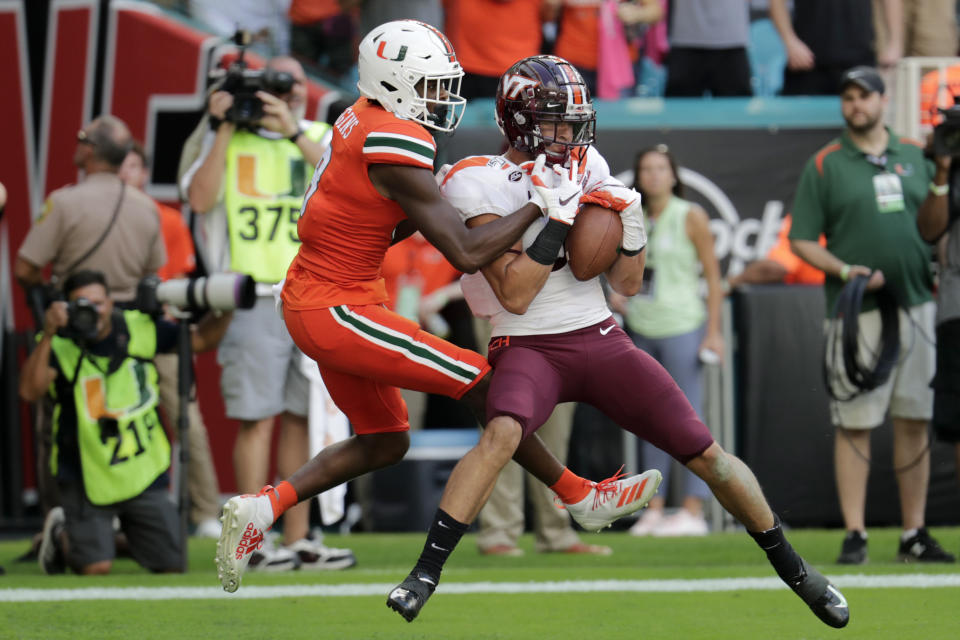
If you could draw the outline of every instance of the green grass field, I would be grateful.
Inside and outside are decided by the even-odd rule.
[[[27,541],[0,542],[0,562],[8,571],[0,580],[0,638],[111,638],[137,640],[153,638],[404,639],[420,638],[443,639],[721,639],[806,640],[833,638],[883,640],[946,640],[960,637],[960,565],[920,566],[895,563],[897,530],[870,530],[870,564],[858,568],[831,565],[839,547],[841,532],[806,530],[789,533],[794,546],[812,563],[839,582],[851,606],[851,623],[844,631],[825,627],[787,587],[770,589],[739,588],[711,592],[701,590],[702,582],[688,583],[694,590],[687,592],[633,581],[768,578],[774,574],[750,538],[742,533],[716,534],[700,539],[635,539],[620,531],[584,536],[585,540],[614,547],[610,557],[577,557],[534,553],[529,535],[520,540],[528,554],[519,558],[489,558],[478,555],[473,537],[468,535],[452,557],[440,587],[418,619],[409,624],[384,605],[387,592],[407,574],[422,546],[423,534],[362,534],[327,538],[328,545],[352,547],[359,561],[356,568],[339,572],[248,574],[236,595],[220,592],[213,563],[214,540],[191,540],[188,575],[150,575],[126,558],[117,561],[110,577],[42,576],[36,564],[13,563],[27,548]],[[960,548],[960,528],[936,529],[933,534],[952,552]],[[914,587],[888,586],[909,576],[951,586]],[[103,589],[110,599],[75,599],[87,589]],[[499,591],[496,583],[510,583],[511,594]],[[267,587],[281,587],[282,594],[273,598]],[[574,581],[573,591],[561,591],[566,581]],[[155,588],[167,587],[162,600]],[[860,581],[872,586],[851,586]]]

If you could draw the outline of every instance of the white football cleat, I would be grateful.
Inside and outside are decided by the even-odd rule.
[[[217,545],[215,560],[219,579],[225,591],[233,593],[239,588],[241,579],[253,553],[263,547],[265,533],[273,524],[273,508],[265,492],[273,488],[268,486],[256,495],[247,494],[234,497],[227,501],[222,510],[222,529]]]
[[[607,527],[620,518],[633,513],[646,506],[656,493],[662,479],[661,473],[654,468],[640,474],[626,477],[619,476],[619,472],[612,477],[592,484],[592,488],[585,498],[574,504],[562,503],[574,520],[587,531],[599,531]]]

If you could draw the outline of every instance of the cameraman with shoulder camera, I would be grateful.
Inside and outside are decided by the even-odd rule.
[[[277,455],[278,474],[288,476],[308,460],[308,420],[309,383],[298,366],[302,356],[290,337],[282,318],[276,313],[270,286],[282,280],[300,245],[297,228],[303,196],[318,163],[329,145],[331,126],[304,120],[307,94],[306,77],[301,65],[290,57],[272,58],[262,72],[249,70],[241,59],[228,70],[220,89],[209,97],[208,112],[211,130],[207,133],[199,156],[181,179],[181,188],[194,212],[202,215],[206,236],[205,257],[209,271],[230,271],[251,275],[257,282],[260,296],[253,310],[237,310],[217,355],[222,368],[221,385],[227,416],[241,422],[234,449],[234,470],[239,493],[255,493],[267,483],[272,431],[276,415],[282,416]],[[285,516],[282,549],[263,548],[252,555],[251,567],[266,570],[344,568],[355,563],[351,551],[330,549],[309,538],[309,503],[305,503]]]
[[[920,143],[896,135],[883,125],[883,113],[888,101],[883,80],[874,68],[855,67],[844,72],[840,88],[841,108],[846,127],[839,139],[829,143],[807,162],[797,187],[790,238],[794,253],[826,274],[827,343],[836,345],[825,354],[825,369],[832,377],[827,386],[834,399],[829,403],[835,432],[834,459],[837,489],[846,533],[837,563],[862,564],[868,560],[865,515],[867,482],[872,462],[870,455],[871,430],[884,423],[888,411],[893,423],[893,469],[898,484],[902,526],[897,558],[906,562],[955,562],[954,556],[944,550],[925,528],[925,511],[930,473],[927,427],[932,415],[933,395],[929,385],[935,370],[934,322],[935,306],[932,296],[931,250],[916,228],[918,213],[942,199],[943,188]],[[826,248],[817,244],[820,233],[826,235]]]
[[[918,217],[918,228],[923,238],[932,243],[937,243],[940,266],[936,335],[937,346],[936,373],[932,386],[934,390],[933,423],[934,431],[939,440],[955,444],[957,472],[960,477],[960,261],[960,198],[960,163],[953,163],[953,157],[960,157],[960,106],[945,111],[946,120],[934,131],[934,155],[936,171],[933,183],[938,186],[938,193],[934,202],[920,209]],[[939,139],[946,141],[946,145],[938,145]]]
[[[181,551],[177,511],[167,490],[171,448],[157,412],[158,393],[157,374],[152,359],[157,352],[176,349],[178,327],[136,310],[118,311],[108,294],[107,280],[101,272],[82,269],[67,277],[62,289],[68,301],[54,301],[47,310],[37,346],[25,362],[20,376],[20,397],[31,403],[48,394],[54,405],[54,445],[47,462],[60,490],[62,506],[52,509],[46,519],[38,558],[45,573],[62,573],[68,566],[81,575],[109,573],[115,553],[112,519],[118,515],[135,561],[153,572],[181,571]],[[208,316],[191,332],[191,345],[196,352],[214,348],[225,330],[229,315],[218,318]]]

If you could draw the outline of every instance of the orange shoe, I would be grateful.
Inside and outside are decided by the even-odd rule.
[[[633,513],[646,506],[656,493],[662,479],[661,473],[655,468],[640,474],[627,477],[620,476],[619,472],[612,477],[599,482],[595,482],[586,497],[574,504],[561,503],[575,520],[587,531],[598,531],[609,526],[618,519]]]

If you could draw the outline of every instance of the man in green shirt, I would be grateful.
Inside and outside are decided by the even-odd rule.
[[[918,142],[897,136],[883,125],[883,113],[888,100],[881,76],[871,67],[853,67],[842,76],[841,105],[846,127],[843,133],[808,161],[799,182],[793,209],[793,225],[790,232],[791,246],[797,255],[826,274],[825,289],[829,314],[845,282],[856,276],[869,277],[858,320],[861,363],[876,362],[882,322],[874,292],[885,286],[898,304],[901,351],[888,381],[872,390],[859,393],[849,400],[831,400],[831,416],[837,431],[835,441],[835,471],[841,509],[847,533],[837,562],[851,564],[866,563],[865,501],[870,462],[870,430],[883,424],[888,409],[894,424],[894,465],[898,482],[903,530],[897,558],[904,561],[954,562],[954,556],[944,551],[923,527],[930,471],[927,426],[931,417],[933,400],[929,383],[934,374],[935,358],[933,345],[935,305],[932,299],[931,251],[917,230],[917,213],[933,205],[944,189],[934,181],[934,170]],[[827,366],[842,374],[842,357]],[[826,248],[816,242],[820,232],[826,236]]]

